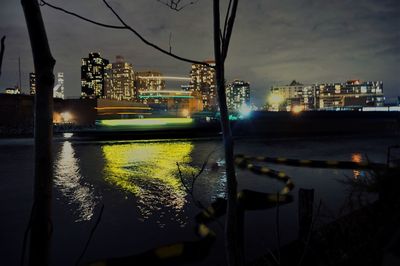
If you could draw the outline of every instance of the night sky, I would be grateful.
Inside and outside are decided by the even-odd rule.
[[[226,66],[226,80],[242,79],[251,83],[252,101],[259,105],[265,102],[267,90],[273,84],[286,85],[294,79],[303,83],[330,82],[342,82],[350,79],[373,80],[384,80],[384,94],[389,97],[400,95],[400,0],[332,0],[328,1],[308,0],[241,0],[239,4],[238,13]],[[64,72],[66,97],[78,97],[80,93],[80,60],[92,51],[98,51],[113,63],[116,55],[121,55],[134,65],[135,70],[157,70],[166,75],[189,76],[190,64],[178,61],[162,54],[145,45],[129,31],[106,29],[85,22],[45,6],[42,11],[53,55],[57,61],[55,72]],[[109,2],[129,24],[150,40],[168,50],[169,33],[172,33],[172,51],[176,54],[198,60],[213,58],[212,23],[212,0],[201,0],[178,12],[169,9],[155,0],[110,0]],[[0,35],[7,35],[2,77],[0,79],[0,91],[7,87],[11,87],[18,83],[18,56],[21,57],[23,86],[24,92],[28,92],[28,73],[34,71],[28,35],[20,1],[16,0],[0,0]],[[118,21],[100,0],[49,0],[49,2],[101,22],[119,25]],[[177,88],[175,83],[169,83],[168,88]]]

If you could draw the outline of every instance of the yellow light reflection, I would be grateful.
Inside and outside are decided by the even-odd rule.
[[[96,206],[95,195],[94,197],[93,189],[83,182],[83,178],[80,172],[79,161],[75,155],[75,151],[72,145],[69,141],[65,141],[55,162],[54,177],[54,184],[68,200],[69,203],[77,204],[78,216],[77,221],[86,221],[91,219],[93,215],[94,209]]]
[[[176,162],[180,163],[181,169],[184,177],[196,170],[187,164],[192,160],[189,156],[193,148],[192,142],[134,142],[126,144],[120,144],[116,143],[102,146],[102,149],[105,160],[104,175],[106,180],[112,184],[132,194],[137,198],[138,206],[144,219],[148,218],[157,211],[165,208],[172,209],[178,213],[181,212],[186,202],[186,193],[183,188],[178,174]],[[183,225],[186,222],[178,215],[174,218]]]

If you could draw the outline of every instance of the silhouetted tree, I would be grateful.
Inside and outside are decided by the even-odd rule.
[[[33,202],[32,212],[29,226],[31,231],[30,237],[29,260],[29,265],[35,266],[39,265],[43,266],[48,265],[49,251],[51,235],[51,208],[52,186],[52,133],[53,93],[54,79],[53,70],[55,61],[51,54],[45,29],[40,9],[37,0],[21,0],[30,39],[37,82],[37,88],[35,98],[34,137],[35,145],[35,168]]]
[[[242,238],[243,230],[242,226],[239,226],[239,213],[237,201],[237,182],[234,165],[234,144],[230,127],[228,110],[226,102],[225,79],[225,60],[227,56],[229,45],[237,10],[238,0],[230,0],[224,24],[223,31],[220,26],[220,0],[213,0],[214,34],[214,50],[216,66],[216,78],[218,97],[218,101],[220,109],[220,119],[222,128],[225,154],[227,181],[227,204],[226,225],[225,229],[226,233],[226,249],[228,265],[244,265],[243,246]]]

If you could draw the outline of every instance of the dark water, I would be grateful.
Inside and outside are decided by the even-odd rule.
[[[184,182],[190,185],[192,173],[196,174],[206,158],[212,152],[207,167],[195,183],[194,197],[206,205],[217,197],[224,196],[225,186],[223,151],[220,140],[172,140],[92,142],[66,138],[56,140],[54,144],[54,184],[52,265],[73,265],[81,252],[102,205],[105,206],[103,216],[83,261],[99,258],[132,255],[163,244],[196,239],[193,229],[193,217],[200,211],[192,203],[192,199],[182,186],[176,163],[180,165]],[[32,196],[33,150],[33,140],[0,140],[0,239],[1,265],[15,265],[19,263],[23,234],[28,222]],[[385,162],[387,146],[400,143],[398,138],[353,138],[332,138],[285,140],[241,140],[236,143],[236,152],[248,155],[262,155],[308,159],[361,160],[368,159],[375,162]],[[364,177],[365,172],[349,170],[303,169],[270,165],[275,169],[283,170],[293,178],[296,187],[292,192],[296,202],[280,207],[280,243],[285,244],[296,238],[297,228],[297,206],[296,197],[298,188],[315,188],[316,202],[322,201],[324,213],[335,217],[346,204],[348,187],[336,180],[347,178],[358,179]],[[246,212],[246,259],[251,260],[276,246],[275,220],[276,209]],[[283,184],[246,171],[238,170],[239,188],[268,192],[278,192]],[[211,226],[217,234],[217,240],[209,257],[198,265],[224,265],[223,244],[223,227],[217,223]]]

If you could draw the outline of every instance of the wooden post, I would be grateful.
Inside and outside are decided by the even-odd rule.
[[[45,266],[49,264],[49,254],[51,235],[51,219],[52,173],[53,169],[52,162],[52,133],[53,96],[54,78],[53,72],[55,61],[51,54],[45,29],[39,5],[37,0],[21,0],[30,39],[37,82],[37,88],[35,98],[35,115],[34,119],[35,165],[34,190],[33,197],[34,204],[32,209],[30,242],[29,249],[29,265],[34,266],[35,265]]]
[[[298,238],[301,242],[306,240],[308,235],[311,228],[313,213],[314,190],[315,189],[306,189],[300,188],[299,190],[298,199],[299,203],[298,210],[298,217],[299,227]]]

